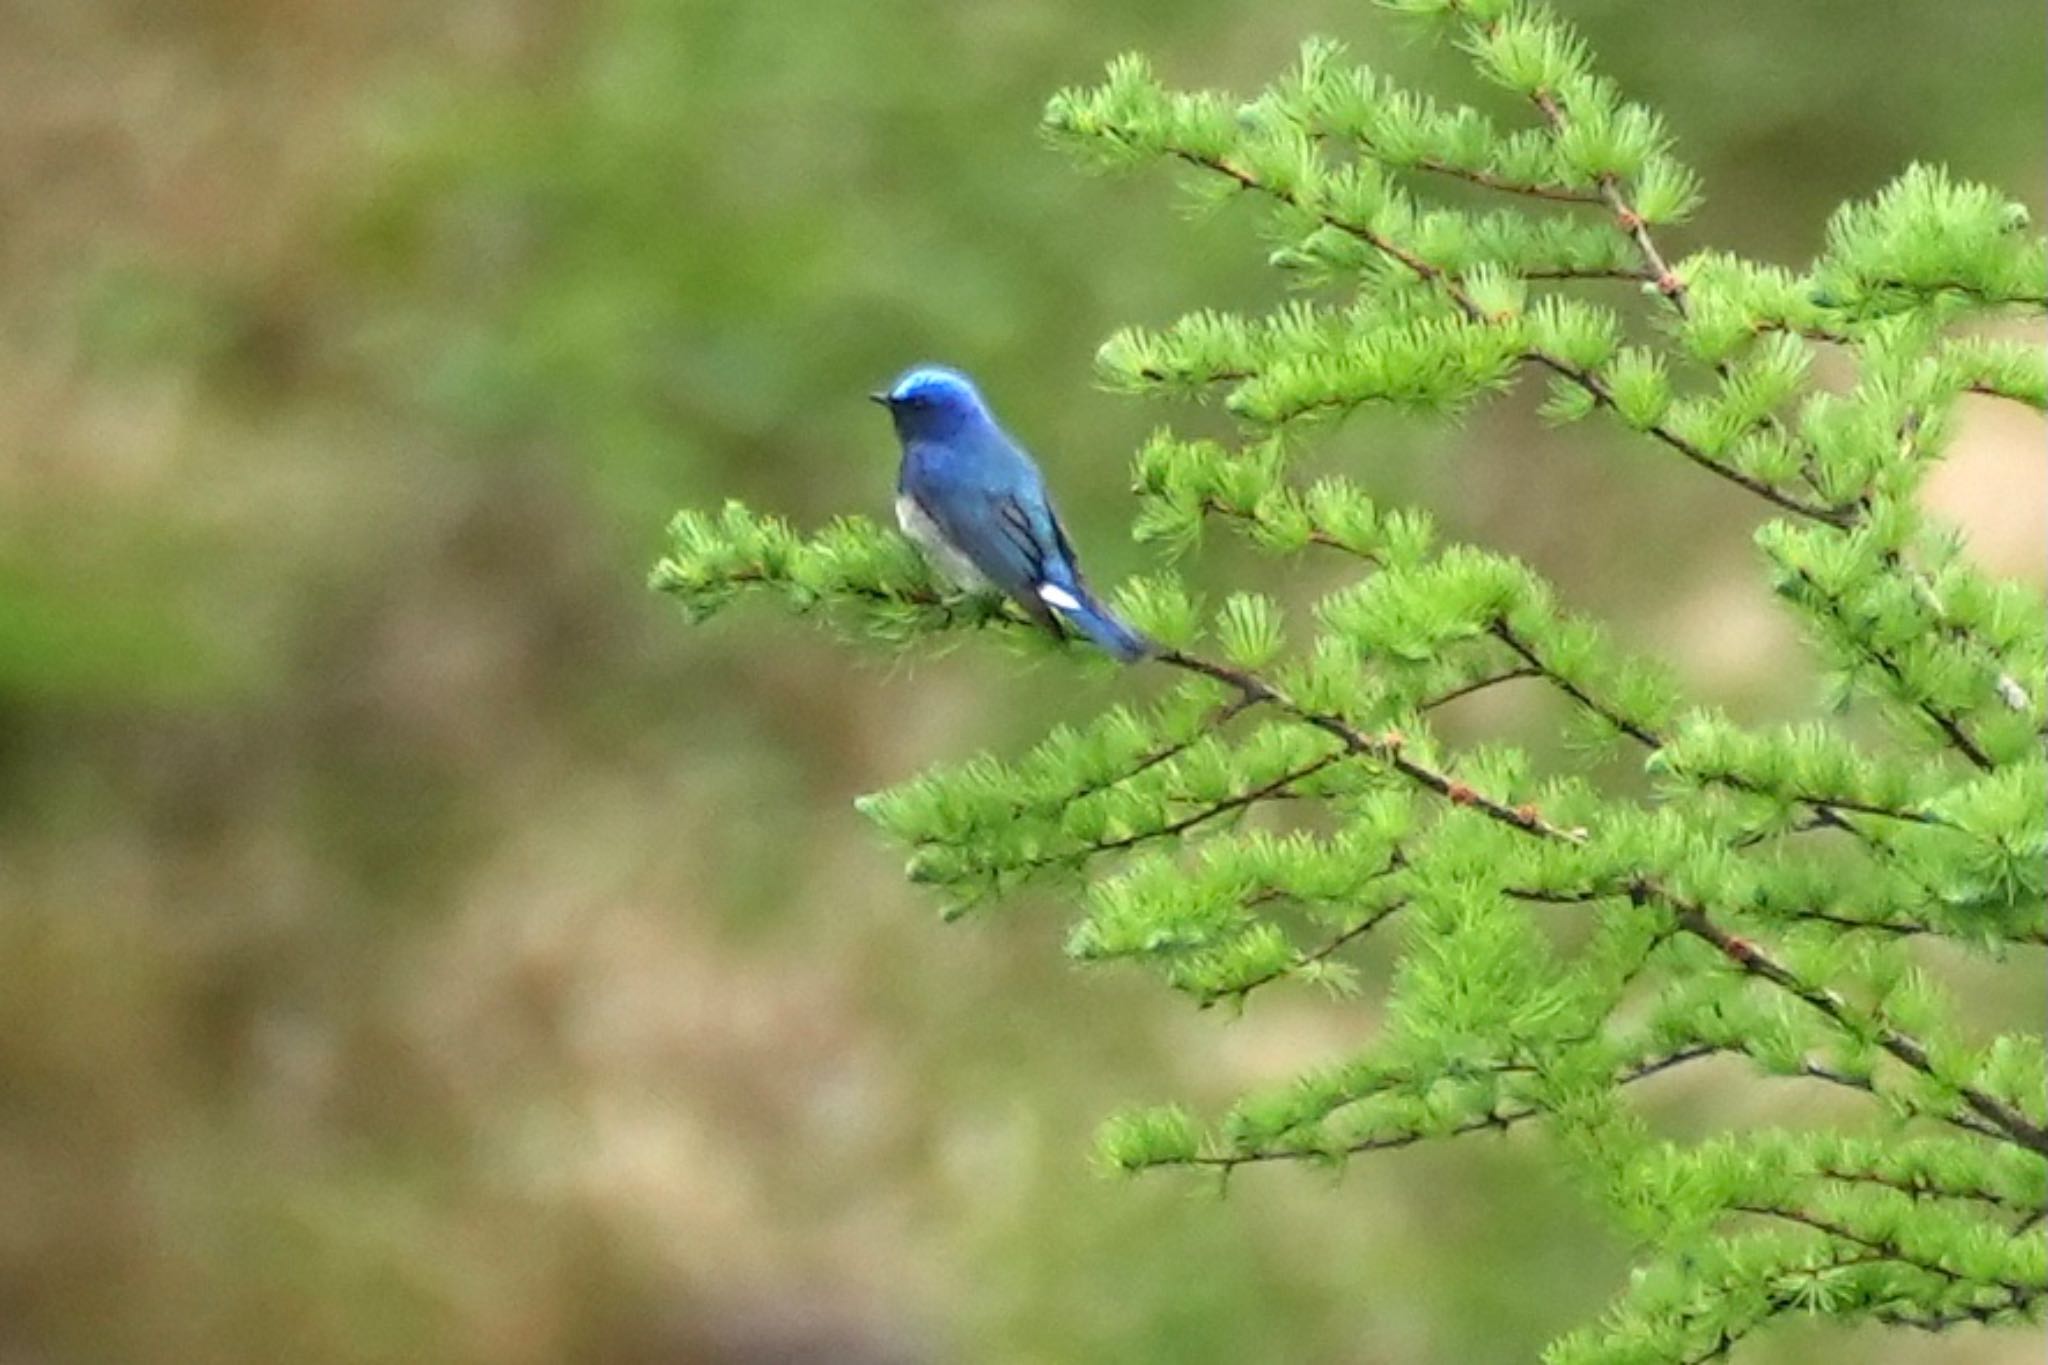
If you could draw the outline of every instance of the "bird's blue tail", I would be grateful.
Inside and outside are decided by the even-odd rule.
[[[1115,615],[1082,586],[1073,594],[1079,605],[1072,608],[1057,606],[1059,616],[1095,644],[1122,662],[1134,663],[1156,652],[1156,645]]]

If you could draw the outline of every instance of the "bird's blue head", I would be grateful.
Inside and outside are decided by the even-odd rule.
[[[939,438],[991,422],[991,418],[976,386],[963,372],[943,366],[917,366],[903,373],[887,390],[869,395],[872,400],[888,408],[899,435],[907,440],[914,437]]]

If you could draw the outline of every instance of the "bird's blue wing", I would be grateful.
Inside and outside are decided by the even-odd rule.
[[[1021,564],[1029,568],[1031,585],[1044,581],[1049,560],[1059,552],[1058,545],[1063,539],[1054,527],[1051,535],[1046,534],[1053,519],[1042,501],[1030,506],[1016,494],[998,493],[990,496],[990,505],[996,525]]]
[[[937,482],[910,490],[911,496],[950,546],[971,563],[993,586],[1022,603],[1035,615],[1044,614],[1035,593],[1042,580],[1048,551],[1036,534],[1029,509],[1015,496],[971,485]]]
[[[1034,470],[1013,451],[1000,447],[927,445],[920,443],[907,451],[899,489],[913,498],[942,536],[999,588],[1016,596],[1030,593],[1052,545],[1043,530],[1043,516],[1034,513],[1033,504],[1043,505],[1043,487]]]
[[[1074,550],[1050,502],[1036,468],[1020,450],[1007,442],[939,452],[909,450],[901,486],[949,545],[1036,620],[1058,633],[1063,620],[1117,657],[1130,662],[1154,647],[1095,599],[1080,574]]]
[[[1031,527],[1031,538],[1041,551],[1033,581],[1034,608],[1050,607],[1053,614],[1122,662],[1133,662],[1157,651],[1157,646],[1097,599],[1080,571],[1078,559],[1055,509],[1042,493],[1030,507],[1019,507],[1018,512]]]

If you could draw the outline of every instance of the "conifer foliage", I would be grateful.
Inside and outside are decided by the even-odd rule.
[[[1308,981],[1345,995],[1362,987],[1346,956],[1370,934],[1403,944],[1368,1037],[1354,1055],[1203,1122],[1178,1107],[1139,1109],[1104,1126],[1102,1155],[1118,1169],[1338,1162],[1377,1149],[1531,1125],[1640,1249],[1641,1265],[1607,1314],[1552,1345],[1557,1364],[1712,1360],[1785,1315],[1817,1314],[1931,1331],[2039,1321],[2048,1292],[2048,1123],[2042,1035],[1972,1032],[1930,965],[1966,952],[2019,977],[2043,969],[2044,921],[2044,605],[2033,590],[1983,575],[1915,497],[1971,393],[2048,409],[2043,352],[1985,332],[1984,320],[2048,312],[2048,257],[2019,206],[1923,165],[1833,216],[1822,257],[1798,273],[1715,252],[1670,256],[1663,237],[1699,200],[1662,120],[1598,73],[1582,40],[1544,8],[1495,0],[1390,0],[1430,23],[1523,111],[1506,122],[1399,88],[1323,42],[1256,99],[1171,91],[1136,57],[1049,103],[1048,131],[1085,163],[1181,166],[1201,195],[1254,197],[1268,212],[1274,264],[1306,289],[1263,318],[1205,312],[1106,342],[1099,367],[1113,388],[1219,400],[1243,433],[1233,444],[1158,434],[1136,455],[1137,535],[1178,556],[1220,526],[1277,555],[1337,557],[1349,580],[1291,626],[1271,599],[1239,592],[1208,613],[1171,571],[1124,586],[1118,608],[1163,644],[1167,690],[1051,734],[1027,754],[948,767],[863,801],[863,811],[909,851],[909,874],[963,911],[1042,879],[1081,888],[1068,950],[1079,961],[1137,963],[1203,1005]],[[1649,449],[1755,496],[1761,567],[1826,668],[1833,694],[1814,723],[1755,730],[1680,697],[1664,669],[1621,652],[1522,563],[1479,547],[1440,543],[1424,511],[1379,505],[1351,481],[1294,472],[1320,428],[1378,406],[1449,415],[1530,381],[1547,385],[1547,421],[1619,423]],[[678,515],[652,582],[699,619],[756,589],[870,641],[915,649],[972,629],[1056,649],[998,603],[949,593],[894,531],[851,517],[809,536],[738,505]],[[1763,1085],[1834,1090],[1851,1102],[1838,1126],[1750,1130],[1690,1143],[1660,1137],[1632,1103],[1638,1082],[1717,1058]],[[1543,772],[1512,747],[1447,748],[1430,715],[1452,698],[1507,685],[1551,688],[1569,705],[1577,738],[1634,756],[1652,780],[1620,794],[1585,771]],[[1815,382],[1821,353],[1853,366],[1853,384]]]

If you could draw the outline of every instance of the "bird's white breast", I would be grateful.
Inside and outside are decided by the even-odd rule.
[[[967,591],[981,591],[993,586],[986,577],[965,555],[955,548],[921,506],[909,494],[899,494],[895,503],[896,516],[903,533],[918,545],[930,563],[958,588]]]

